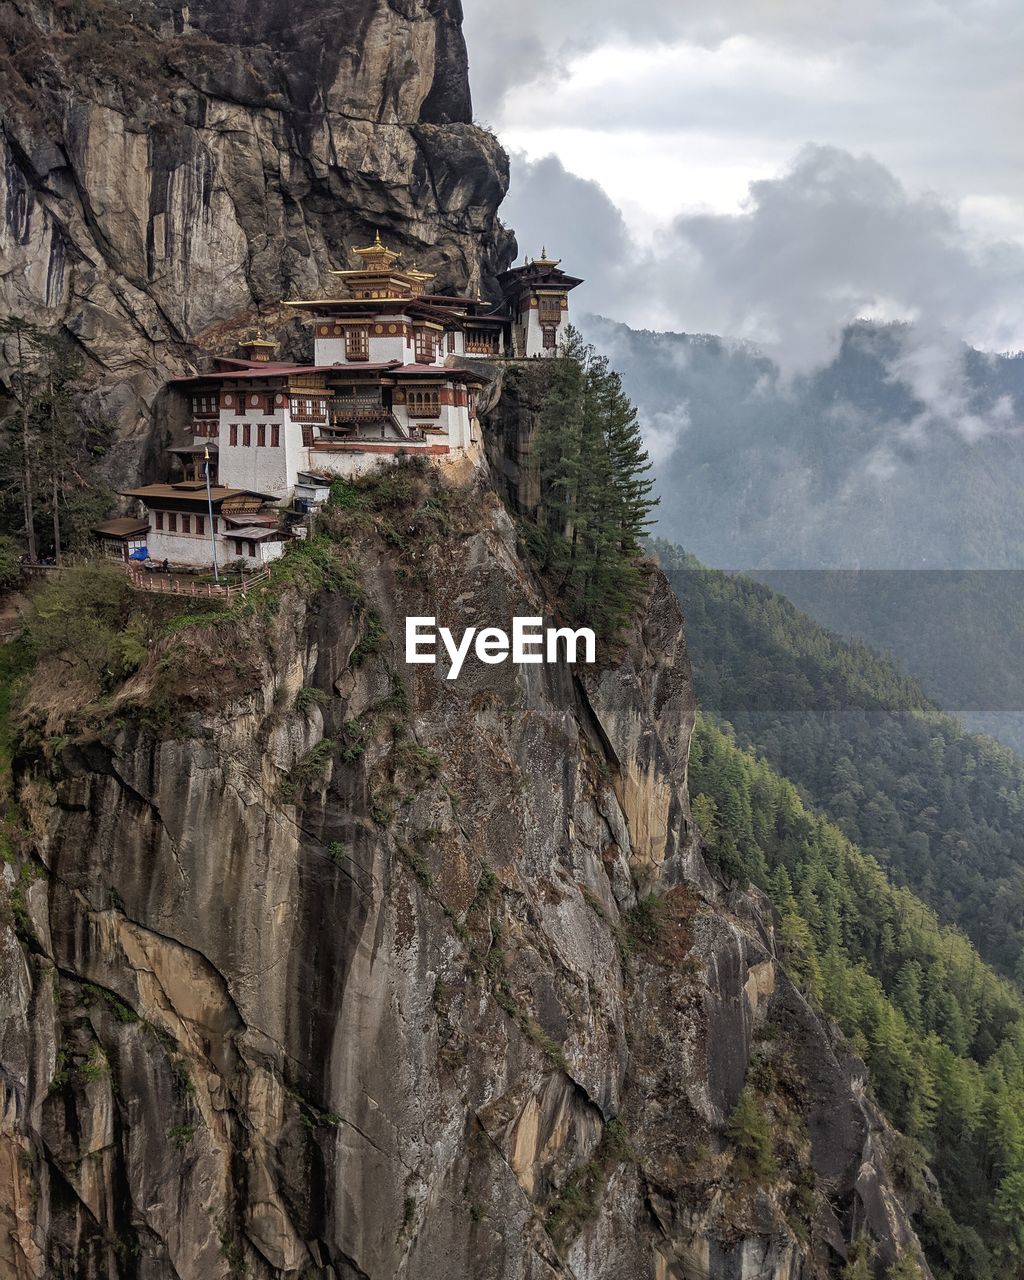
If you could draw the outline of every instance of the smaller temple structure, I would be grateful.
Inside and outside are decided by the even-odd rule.
[[[178,480],[125,492],[141,506],[139,521],[149,521],[145,544],[151,558],[174,565],[209,565],[216,544],[218,557],[261,565],[281,554],[286,536],[281,518],[315,508],[334,477],[348,477],[377,468],[400,456],[422,457],[439,464],[482,454],[477,409],[480,388],[489,378],[469,357],[496,359],[544,358],[557,355],[568,321],[568,294],[583,281],[568,275],[546,254],[500,276],[501,301],[429,292],[432,276],[414,266],[402,267],[400,254],[385,245],[378,232],[371,244],[352,251],[358,265],[330,273],[337,286],[328,297],[285,303],[310,321],[313,363],[278,360],[274,343],[259,333],[243,340],[238,357],[217,357],[210,371],[170,381],[170,390],[186,400],[190,440],[168,450],[181,474]],[[97,527],[96,534],[112,546],[116,536]]]
[[[281,527],[279,513],[267,505],[271,495],[217,484],[206,485],[205,481],[190,480],[174,483],[159,483],[125,491],[122,496],[137,500],[147,526],[145,545],[150,559],[173,566],[212,566],[215,549],[217,562],[221,566],[240,561],[247,567],[259,568],[278,558],[283,552],[286,535]]]

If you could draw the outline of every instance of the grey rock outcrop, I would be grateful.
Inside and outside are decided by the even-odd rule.
[[[258,0],[127,6],[108,0],[59,7],[22,0],[6,0],[0,8],[0,143],[5,179],[0,186],[0,310],[71,334],[88,359],[84,414],[111,427],[110,477],[125,481],[154,466],[162,439],[161,386],[209,349],[233,355],[232,342],[260,314],[296,355],[309,356],[309,338],[279,308],[283,299],[322,296],[329,268],[349,266],[348,250],[380,229],[389,242],[438,276],[439,287],[491,290],[515,243],[495,216],[508,182],[507,158],[494,137],[472,123],[459,0]]]
[[[850,1238],[867,1221],[886,1258],[913,1235],[886,1166],[887,1131],[850,1061],[775,962],[772,915],[757,895],[727,895],[706,872],[690,821],[684,776],[695,707],[680,617],[666,581],[655,571],[625,647],[602,671],[468,664],[457,683],[436,668],[401,663],[404,617],[433,613],[442,625],[544,612],[543,600],[519,553],[514,526],[486,485],[457,490],[458,528],[423,552],[367,532],[351,548],[373,614],[339,590],[287,597],[275,615],[192,640],[188,657],[158,656],[124,690],[105,731],[64,745],[56,771],[22,762],[22,804],[35,833],[28,871],[7,867],[0,1126],[0,1271],[22,1280],[58,1275],[208,1280],[229,1276],[510,1280],[806,1280],[835,1274]],[[799,1101],[778,1120],[785,1170],[768,1186],[737,1179],[724,1127],[745,1080],[767,1060]],[[132,709],[167,665],[178,672],[165,728],[148,725]],[[819,1180],[801,1202],[794,1178],[804,1160]]]

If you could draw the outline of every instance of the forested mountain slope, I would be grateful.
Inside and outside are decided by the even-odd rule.
[[[1024,762],[991,740],[973,735],[927,700],[919,686],[863,645],[838,640],[805,616],[783,597],[746,578],[706,569],[662,546],[663,562],[682,566],[669,574],[684,608],[700,706],[735,727],[739,742],[753,746],[851,839],[974,941],[982,955],[1003,973],[1020,978],[1024,934]]]
[[[909,890],[893,888],[877,864],[849,842],[833,824],[807,811],[792,785],[705,720],[698,721],[691,756],[692,810],[704,833],[711,858],[723,874],[740,884],[751,882],[768,891],[780,915],[780,939],[787,968],[830,1017],[836,1018],[866,1061],[877,1097],[909,1139],[897,1160],[921,1191],[916,1226],[938,1280],[993,1280],[1020,1276],[1024,1249],[1024,1008],[1019,991],[989,969],[963,935],[945,927]],[[763,1100],[779,1087],[770,1056],[750,1077],[756,1098]],[[941,1202],[929,1193],[925,1159],[938,1178]],[[846,1275],[868,1277],[872,1272],[852,1265]]]

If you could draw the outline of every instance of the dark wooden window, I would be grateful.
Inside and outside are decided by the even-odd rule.
[[[155,524],[157,530],[164,530],[164,513],[158,510],[155,514]]]
[[[456,332],[453,330],[448,330],[446,336],[447,354],[454,354],[456,350]]]
[[[237,557],[241,557],[243,553],[242,546],[242,539],[231,539],[235,547],[235,553]]]
[[[421,390],[411,390],[407,392],[407,404],[409,416],[420,418],[437,418],[440,414],[441,409],[440,400],[440,392],[438,388],[430,388]]]
[[[553,325],[557,327],[561,320],[561,303],[559,298],[541,297],[539,304],[539,318],[542,325]]]
[[[182,533],[191,533],[191,519],[189,514],[182,514]]]
[[[198,514],[195,518],[195,532],[200,535],[204,534],[205,530],[205,518]]]
[[[230,424],[230,446],[237,446],[238,442],[238,424],[234,422]]]
[[[176,513],[168,513],[168,531],[173,532],[177,532],[177,517]]]
[[[266,445],[266,424],[260,423],[257,427],[257,447],[262,447]]]
[[[542,329],[542,341],[545,349],[550,350],[557,348],[557,327],[554,325],[544,325]]]
[[[279,447],[280,443],[280,424],[271,424],[271,447]]]
[[[367,328],[356,327],[346,329],[346,356],[349,361],[364,361],[368,359],[369,353],[369,334]]]
[[[433,363],[436,357],[435,335],[433,331],[425,328],[416,328],[415,333],[415,355],[417,363]]]
[[[257,554],[256,544],[255,541],[249,540],[248,545],[249,556],[252,558],[256,558]]]
[[[466,330],[466,350],[468,354],[498,354],[498,332],[494,330],[471,330]]]
[[[313,436],[313,428],[309,425],[303,425],[302,430],[302,442],[304,447],[312,446],[314,437]]]
[[[243,426],[243,435],[242,439],[243,447],[251,447],[251,425],[246,422]]]

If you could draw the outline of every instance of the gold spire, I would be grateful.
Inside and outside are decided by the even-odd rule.
[[[546,245],[542,249],[541,258],[534,260],[533,265],[549,267],[554,267],[560,265],[561,259],[552,259],[547,256]]]

